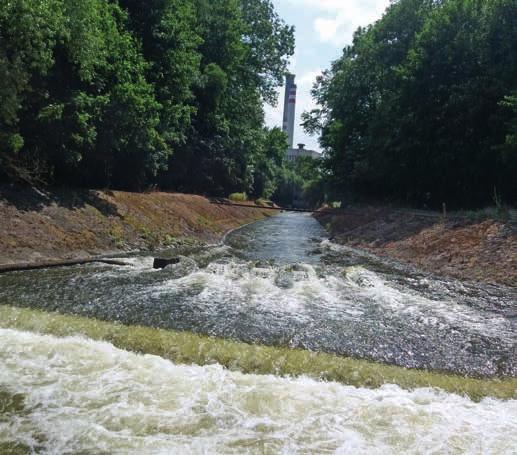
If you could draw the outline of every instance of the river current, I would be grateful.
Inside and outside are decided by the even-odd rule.
[[[517,444],[517,403],[515,399],[517,312],[515,289],[449,280],[425,274],[328,241],[322,227],[307,214],[282,214],[229,233],[221,245],[162,254],[181,257],[179,263],[160,270],[152,270],[153,257],[140,254],[122,258],[129,266],[91,265],[0,275],[0,364],[0,446],[26,453],[172,453],[391,453],[512,453]],[[113,334],[121,328],[104,328],[106,336],[80,330],[85,320],[129,325],[123,342]],[[167,332],[149,332],[135,349],[136,326],[164,329],[185,341],[164,349]],[[53,317],[54,311],[68,316],[66,334]],[[491,386],[504,388],[505,401],[490,397]],[[134,354],[118,348],[157,353],[163,357]],[[465,391],[447,384],[465,380]],[[297,355],[298,364],[289,369],[290,355]],[[375,381],[366,377],[372,370],[379,374]],[[117,347],[91,338],[111,340]],[[265,347],[247,354],[252,346]],[[317,377],[342,382],[324,382]],[[218,355],[206,356],[206,349]]]

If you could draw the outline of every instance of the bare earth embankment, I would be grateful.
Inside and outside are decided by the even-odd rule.
[[[114,191],[56,190],[44,195],[26,187],[0,187],[0,267],[15,264],[35,264],[64,260],[88,258],[100,255],[113,254],[137,250],[152,250],[199,242],[214,242],[230,229],[272,215],[271,210],[261,210],[212,204],[210,200],[202,196],[156,192],[150,193],[134,193]]]
[[[489,219],[481,221],[472,221],[462,218],[451,218],[446,221],[383,208],[365,208],[315,214],[316,218],[322,223],[337,242],[366,250],[378,255],[390,257],[435,274],[463,279],[517,286],[517,230],[511,224]]]

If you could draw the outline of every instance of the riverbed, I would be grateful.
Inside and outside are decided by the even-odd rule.
[[[443,279],[330,242],[321,226],[307,214],[282,214],[229,233],[221,244],[185,251],[163,251],[162,256],[179,257],[179,263],[158,271],[152,268],[153,256],[143,254],[118,258],[129,266],[90,265],[0,275],[0,304],[5,310],[0,332],[4,368],[0,375],[0,404],[9,403],[0,414],[0,444],[18,445],[22,450],[51,453],[104,452],[139,453],[145,446],[154,452],[315,453],[384,453],[410,451],[511,453],[517,442],[517,409],[514,380],[517,375],[516,335],[517,331],[515,288]],[[168,332],[189,341],[163,350],[146,349],[141,341],[136,355],[131,342],[110,344],[85,338],[74,318],[149,329],[148,344],[163,344]],[[67,336],[50,323],[35,324],[56,312],[69,316]],[[29,324],[16,312],[15,308],[34,313]],[[211,346],[217,346],[217,356],[199,354]],[[490,383],[495,390],[503,383],[505,392],[490,394]],[[322,368],[318,371],[310,367],[311,359]]]

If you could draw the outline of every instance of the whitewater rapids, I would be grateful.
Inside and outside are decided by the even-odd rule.
[[[517,400],[502,401],[489,398],[477,403],[467,398],[434,389],[422,388],[409,392],[391,384],[374,390],[316,381],[306,378],[290,379],[267,375],[246,375],[226,370],[219,366],[180,366],[156,356],[136,354],[117,349],[110,344],[76,337],[61,338],[8,329],[0,329],[0,361],[3,367],[0,371],[0,448],[23,448],[29,452],[47,454],[82,453],[281,453],[361,453],[378,454],[401,453],[485,453],[512,454],[517,446]]]

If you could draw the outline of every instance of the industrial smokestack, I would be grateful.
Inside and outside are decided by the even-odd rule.
[[[286,77],[285,97],[284,104],[283,130],[288,136],[288,140],[289,148],[292,149],[294,141],[294,127],[296,108],[296,101],[297,87],[295,83],[295,75],[289,74]]]

